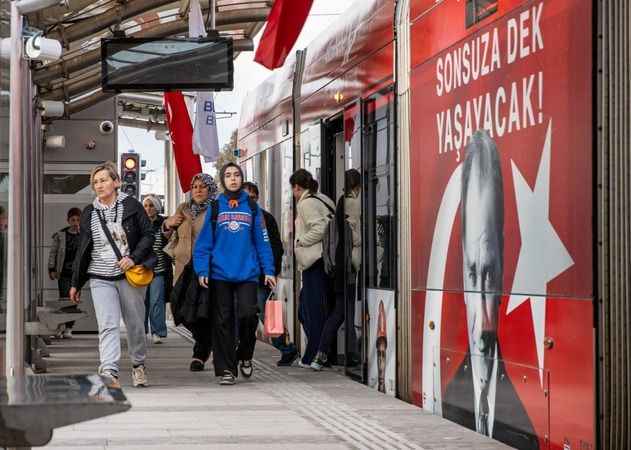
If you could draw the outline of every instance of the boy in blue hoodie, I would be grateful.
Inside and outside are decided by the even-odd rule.
[[[195,244],[193,255],[193,265],[201,286],[208,287],[210,282],[211,294],[216,305],[213,332],[213,357],[216,376],[221,377],[220,385],[235,385],[239,361],[241,373],[246,377],[250,377],[253,371],[252,360],[255,344],[255,330],[258,324],[257,291],[259,278],[263,273],[266,285],[273,289],[276,283],[273,255],[263,216],[257,204],[250,201],[249,196],[242,188],[244,178],[241,168],[232,162],[221,168],[220,179],[224,192],[218,196],[211,213],[206,215],[206,220]],[[235,322],[235,295],[237,299],[237,310],[239,322],[239,347],[236,349]]]

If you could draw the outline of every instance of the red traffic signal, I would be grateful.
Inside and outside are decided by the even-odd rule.
[[[139,159],[139,155],[135,153],[125,153],[121,155],[121,182],[122,180],[121,191],[138,199],[140,198],[140,176],[139,172],[140,168]]]

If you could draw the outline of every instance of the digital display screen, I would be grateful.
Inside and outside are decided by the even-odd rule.
[[[233,44],[231,39],[223,38],[184,39],[172,38],[109,38],[101,40],[102,89],[106,92],[114,92],[160,90],[166,91],[170,90],[189,89],[214,91],[233,90]]]

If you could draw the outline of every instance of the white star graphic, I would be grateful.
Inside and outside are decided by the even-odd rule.
[[[549,220],[550,155],[551,151],[551,120],[547,131],[542,155],[533,192],[530,188],[515,163],[511,160],[521,238],[521,247],[514,279],[506,315],[510,313],[523,303],[530,299],[531,311],[541,384],[543,385],[544,343],[546,307],[547,283],[572,266],[574,262]]]

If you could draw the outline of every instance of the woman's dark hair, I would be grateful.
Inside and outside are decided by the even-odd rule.
[[[231,162],[229,162],[222,167],[220,171],[220,182],[225,192],[226,191],[228,190],[225,184],[225,174],[227,170],[229,167],[233,167],[237,168],[241,176],[242,182],[245,181],[243,170],[241,168],[238,164]]]
[[[315,180],[310,172],[304,169],[299,169],[293,173],[290,178],[289,181],[292,186],[299,186],[313,194],[317,193],[319,186],[317,180]]]
[[[347,195],[351,193],[353,190],[361,185],[361,175],[358,170],[354,169],[350,169],[345,172],[345,185],[344,190]]]
[[[258,186],[253,182],[247,181],[242,184],[242,188],[247,191],[253,192],[256,196],[257,197],[259,197],[259,191]]]

